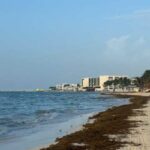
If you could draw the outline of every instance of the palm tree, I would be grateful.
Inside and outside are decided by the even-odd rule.
[[[143,88],[150,88],[150,70],[146,70],[142,76],[141,79],[143,84]]]
[[[124,89],[124,88],[130,85],[131,85],[131,80],[125,77],[123,78],[121,78],[109,81],[106,81],[104,84],[105,87],[110,86],[114,85],[112,86],[114,86],[113,92],[115,92],[117,86],[121,87],[123,91]]]
[[[140,88],[140,90],[143,90],[143,79],[140,77],[135,77],[135,80],[133,82],[134,85]]]

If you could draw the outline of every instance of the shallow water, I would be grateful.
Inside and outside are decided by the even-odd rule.
[[[90,113],[96,112],[103,111],[113,106],[117,106],[123,104],[128,103],[128,100],[123,100],[118,98],[114,98],[107,96],[100,95],[99,93],[93,92],[77,92],[79,93],[73,92],[74,93],[68,92],[36,92],[0,92],[0,149],[8,150],[14,148],[12,149],[26,150],[34,148],[36,146],[44,145],[54,141],[56,137],[60,137],[67,133],[68,130],[72,130],[69,128],[76,128],[82,124],[85,123]]]

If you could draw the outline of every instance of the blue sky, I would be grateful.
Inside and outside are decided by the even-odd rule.
[[[80,79],[85,76],[97,76],[101,74],[123,74],[133,76],[142,74],[145,69],[149,69],[150,65],[150,46],[149,42],[150,38],[150,0],[114,0],[116,1],[108,0],[23,0],[0,0],[0,89],[12,89],[14,90],[19,89],[46,88],[50,85],[53,85],[64,82],[80,82]]]

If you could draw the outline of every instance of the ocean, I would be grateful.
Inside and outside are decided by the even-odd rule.
[[[87,119],[90,115],[94,113],[103,111],[113,106],[117,106],[128,103],[128,99],[112,98],[114,97],[101,95],[97,92],[0,92],[0,150],[13,150],[17,149],[22,150],[30,150],[38,148],[49,144],[55,141],[55,139],[78,129],[84,123],[86,123]]]

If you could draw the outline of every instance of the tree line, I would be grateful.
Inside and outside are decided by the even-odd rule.
[[[141,77],[135,77],[134,79],[130,79],[126,77],[116,78],[118,79],[110,80],[106,81],[104,84],[105,87],[110,86],[114,86],[114,89],[117,85],[118,86],[123,89],[125,87],[127,87],[131,85],[135,86],[140,88],[140,90],[149,89],[150,87],[150,70],[146,70]]]

